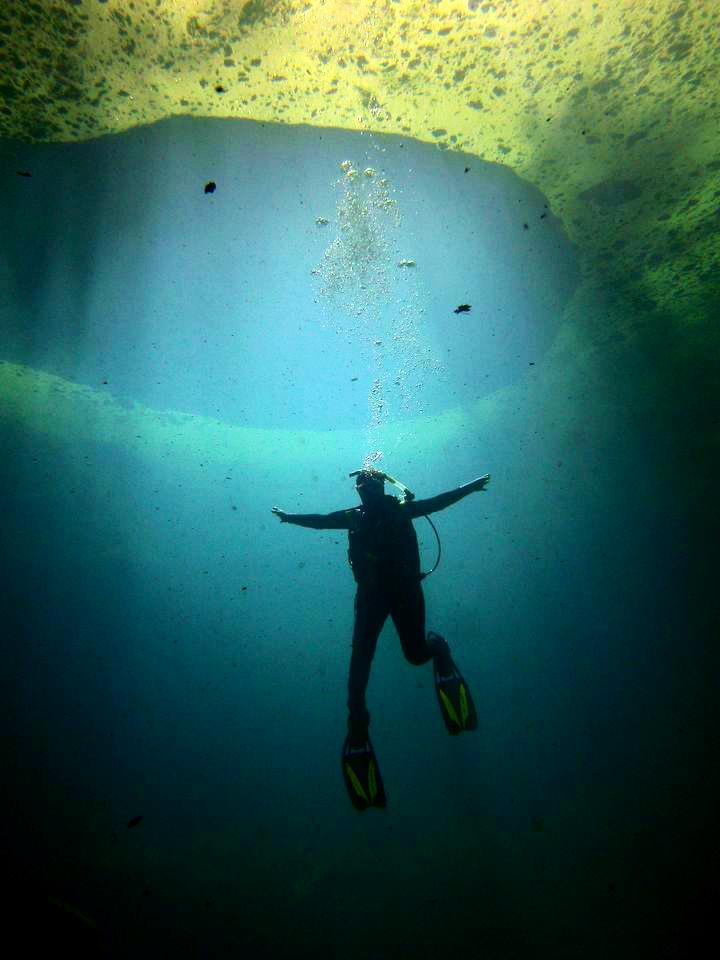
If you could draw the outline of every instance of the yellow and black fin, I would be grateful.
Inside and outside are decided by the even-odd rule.
[[[469,689],[464,679],[455,665],[449,657],[443,658],[446,662],[441,663],[441,658],[436,656],[434,662],[434,677],[435,687],[442,716],[448,732],[453,736],[465,731],[475,730],[478,725],[477,716],[473,700]]]
[[[373,807],[384,808],[387,803],[382,779],[376,757],[369,736],[360,743],[351,741],[349,734],[343,746],[342,757],[342,771],[348,793],[354,807],[361,811]]]

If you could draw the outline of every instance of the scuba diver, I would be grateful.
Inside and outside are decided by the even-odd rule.
[[[392,617],[406,659],[413,665],[422,665],[433,659],[435,685],[439,706],[448,732],[453,735],[477,728],[477,717],[469,689],[453,660],[446,640],[435,632],[425,633],[425,602],[421,582],[428,574],[421,573],[418,543],[412,520],[430,515],[455,503],[472,493],[485,490],[491,476],[485,475],[457,488],[428,499],[417,500],[408,488],[385,473],[373,468],[366,468],[352,472],[361,502],[359,506],[326,514],[290,514],[274,506],[271,511],[283,522],[320,530],[348,530],[349,544],[348,557],[357,586],[348,691],[348,731],[342,754],[342,770],[351,801],[358,810],[386,806],[386,797],[377,761],[368,732],[370,719],[365,700],[370,671],[379,635],[388,616]],[[401,490],[401,499],[385,494],[385,481]],[[440,560],[440,542],[438,537],[438,557],[431,574]]]

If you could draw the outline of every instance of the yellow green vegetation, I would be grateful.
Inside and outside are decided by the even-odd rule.
[[[43,435],[59,440],[70,438],[78,444],[95,443],[103,437],[143,458],[182,464],[188,470],[227,464],[250,469],[258,477],[274,472],[280,460],[290,460],[296,466],[309,468],[331,456],[354,463],[357,457],[357,431],[299,431],[255,428],[230,424],[213,418],[171,410],[157,410],[140,403],[128,403],[98,388],[82,385],[45,372],[21,365],[0,361],[0,420],[19,426],[26,433]],[[406,433],[413,436],[413,448],[419,455],[457,441],[468,425],[468,412],[455,407],[435,417],[431,425],[415,422],[387,426],[386,432],[389,443],[397,449]],[[473,408],[472,415],[488,417],[497,400],[487,398]]]
[[[234,426],[212,418],[165,410],[157,411],[142,404],[122,402],[109,393],[24,366],[0,361],[0,420],[18,425],[27,433],[47,434],[51,439],[73,438],[76,443],[96,443],[102,436],[139,456],[183,464],[188,468],[231,463],[237,466],[251,467],[259,474],[271,470],[278,457],[289,457],[294,461],[316,462],[326,454],[329,442],[336,446],[343,435],[271,430]]]
[[[583,254],[587,270],[609,272],[645,304],[654,303],[684,324],[701,321],[709,287],[717,291],[718,245],[720,90],[720,5],[714,0],[496,0],[375,0],[108,0],[104,2],[29,0],[0,6],[0,50],[2,54],[0,134],[30,140],[71,140],[87,138],[181,113],[400,133],[508,165],[543,191]]]

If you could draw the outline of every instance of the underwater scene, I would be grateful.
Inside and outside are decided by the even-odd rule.
[[[713,2],[345,2],[44,0],[3,6],[0,21],[0,425],[3,847],[6,929],[30,957],[60,950],[74,957],[311,958],[323,960],[667,958],[700,956],[717,895],[718,629],[716,476],[719,426],[720,102],[713,40],[720,16]]]

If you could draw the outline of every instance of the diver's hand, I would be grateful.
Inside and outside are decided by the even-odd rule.
[[[471,482],[472,491],[475,492],[483,491],[486,487],[490,480],[490,474],[478,478]]]
[[[281,522],[287,522],[288,513],[284,511],[277,507],[273,507],[271,511],[274,514],[279,518]]]

